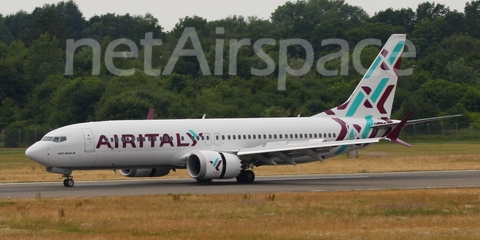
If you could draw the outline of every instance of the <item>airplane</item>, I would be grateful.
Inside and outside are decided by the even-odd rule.
[[[72,172],[76,170],[118,170],[124,177],[157,177],[164,176],[177,169],[186,169],[191,177],[200,182],[208,182],[214,179],[235,179],[240,183],[253,183],[255,178],[253,169],[263,165],[300,164],[320,161],[352,151],[383,140],[391,141],[407,147],[412,147],[397,137],[405,125],[438,120],[458,116],[456,115],[414,120],[409,121],[410,113],[401,121],[390,119],[401,60],[406,38],[406,34],[394,34],[388,40],[347,101],[339,106],[309,117],[263,118],[247,118],[205,119],[199,119],[154,120],[152,108],[146,120],[121,120],[80,123],[59,128],[46,134],[42,140],[29,147],[25,153],[28,158],[46,167],[46,171],[61,174],[65,178],[63,182],[65,187],[74,187]]]

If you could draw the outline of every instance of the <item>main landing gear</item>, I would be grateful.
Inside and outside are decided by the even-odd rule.
[[[70,175],[64,175],[62,176],[66,178],[65,180],[64,178],[63,185],[66,187],[73,187],[74,185],[74,181],[72,176]]]
[[[249,170],[242,170],[240,173],[240,175],[236,177],[237,182],[240,183],[253,183],[255,179],[255,175],[253,171]]]

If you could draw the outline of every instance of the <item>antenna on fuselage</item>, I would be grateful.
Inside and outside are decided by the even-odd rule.
[[[154,118],[154,108],[150,108],[147,116],[147,120],[153,120]]]
[[[207,118],[206,117],[206,114],[204,114],[202,118],[203,119]]]

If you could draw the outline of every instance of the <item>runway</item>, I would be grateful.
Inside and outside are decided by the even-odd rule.
[[[43,198],[58,197],[62,198],[73,197],[116,196],[167,194],[212,194],[233,193],[288,192],[335,191],[368,190],[409,189],[466,187],[480,187],[480,170],[467,171],[412,172],[380,173],[343,174],[299,175],[287,176],[279,176],[257,177],[253,184],[238,184],[235,179],[225,180],[215,180],[209,183],[198,183],[192,179],[164,179],[160,178],[111,181],[76,181],[74,187],[70,188],[64,187],[61,181],[57,182],[33,183],[12,183],[0,184],[0,199],[36,198],[38,193]]]

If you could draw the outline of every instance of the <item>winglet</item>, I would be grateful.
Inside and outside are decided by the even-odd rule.
[[[401,121],[385,138],[386,139],[392,142],[394,142],[407,147],[411,148],[412,146],[398,138],[399,135],[401,131],[404,127],[413,112],[409,112]]]
[[[152,108],[150,108],[147,116],[147,120],[153,120],[154,118],[154,109]]]

